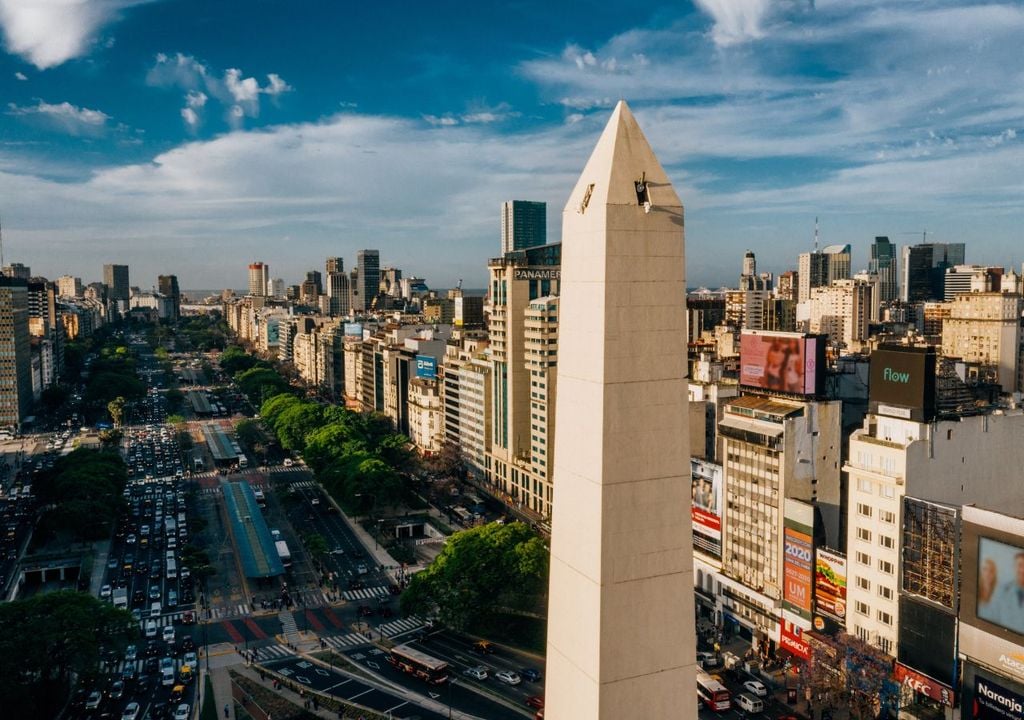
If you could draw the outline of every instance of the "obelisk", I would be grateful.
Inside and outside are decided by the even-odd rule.
[[[688,432],[686,297],[684,274],[683,206],[625,101],[619,101],[567,203],[563,215],[555,453],[545,720],[679,720],[696,716],[694,596],[690,508],[691,496]]]

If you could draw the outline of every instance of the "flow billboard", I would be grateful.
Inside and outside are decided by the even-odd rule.
[[[882,414],[920,421],[929,421],[934,418],[936,409],[936,354],[934,348],[926,348],[895,346],[881,346],[870,354],[869,391],[869,401],[872,411]]]
[[[740,384],[749,387],[789,394],[810,395],[820,395],[824,388],[824,366],[825,340],[824,336],[777,332],[746,331],[741,335],[740,352]]]

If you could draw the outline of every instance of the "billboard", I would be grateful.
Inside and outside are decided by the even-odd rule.
[[[1009,689],[998,683],[976,674],[973,685],[973,700],[971,710],[971,720],[1022,720],[1024,716],[1024,696]]]
[[[980,537],[978,541],[978,565],[976,603],[976,614],[978,618],[1000,626],[1018,634],[1024,635],[1024,548],[986,537]]]
[[[954,693],[952,688],[932,678],[918,672],[898,662],[894,666],[894,677],[897,682],[915,692],[920,693],[942,704],[950,707],[954,707]]]
[[[784,530],[784,548],[783,571],[784,584],[783,593],[783,606],[809,621],[812,620],[813,546],[811,529],[804,526],[798,526],[787,518]]]
[[[928,421],[934,418],[936,409],[936,355],[934,347],[924,348],[883,345],[870,354],[869,401],[873,412],[920,421]]]
[[[721,465],[691,458],[691,514],[693,530],[693,543],[695,548],[717,558],[721,558],[723,485],[723,469]]]
[[[343,329],[345,337],[352,337],[361,339],[363,335],[363,327],[361,323],[344,323]]]
[[[779,646],[799,658],[808,661],[811,659],[811,648],[809,642],[804,638],[802,629],[798,626],[784,619],[780,619],[780,635]]]
[[[845,622],[847,602],[847,562],[845,556],[835,551],[819,548],[815,555],[815,605],[818,613],[843,623]]]
[[[416,376],[425,379],[436,379],[437,375],[437,361],[433,356],[416,355]]]
[[[908,668],[950,686],[957,682],[957,631],[955,615],[920,598],[902,592],[899,597],[899,619],[897,659]]]
[[[823,391],[825,374],[824,368],[825,336],[775,332],[744,331],[741,336],[740,351],[740,384],[764,390],[803,395],[818,395]]]

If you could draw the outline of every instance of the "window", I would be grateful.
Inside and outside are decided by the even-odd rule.
[[[857,510],[858,514],[864,517],[872,517],[873,509],[870,505],[862,503],[857,503]]]
[[[891,575],[894,574],[894,567],[892,563],[884,560],[880,560],[878,565],[881,572]]]
[[[863,552],[856,552],[856,561],[860,564],[870,566],[871,562],[871,559],[869,555]]]
[[[893,499],[896,495],[896,491],[895,487],[887,485],[882,484],[880,487],[880,495],[885,498],[889,499]]]
[[[890,536],[880,535],[879,538],[879,544],[883,547],[890,549],[894,548],[895,543],[894,538]]]
[[[870,530],[862,527],[858,527],[857,530],[857,535],[858,539],[868,542],[870,542],[872,538],[872,534]]]
[[[873,483],[870,479],[864,478],[858,478],[857,483],[857,489],[862,492],[869,493],[873,493]]]
[[[889,600],[893,599],[893,591],[890,587],[883,585],[878,585],[878,595],[883,598]]]
[[[891,524],[895,524],[896,517],[894,512],[891,511],[881,510],[879,514],[880,520],[884,523]]]
[[[892,625],[892,617],[890,613],[879,610],[877,616],[879,621],[886,625]]]
[[[863,590],[870,591],[871,586],[871,582],[866,578],[859,575],[856,579],[856,583],[858,587]]]
[[[870,612],[870,609],[867,604],[860,601],[855,601],[855,611],[862,615],[869,616]]]

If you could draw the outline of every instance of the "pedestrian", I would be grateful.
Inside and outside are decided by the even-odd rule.
[[[227,703],[224,707],[224,716],[225,718],[229,718],[230,714],[229,710],[229,706]]]

